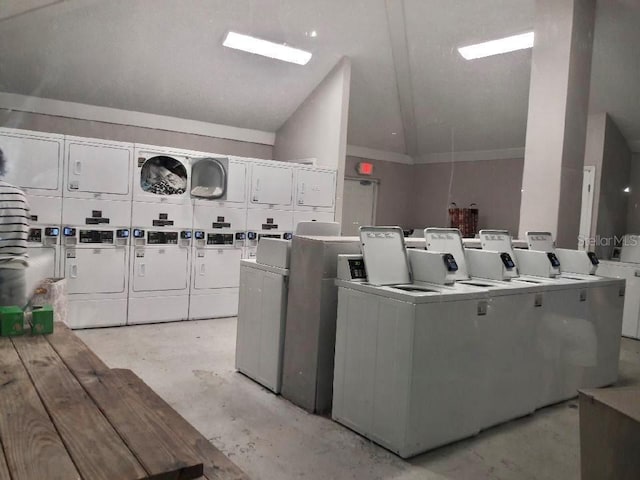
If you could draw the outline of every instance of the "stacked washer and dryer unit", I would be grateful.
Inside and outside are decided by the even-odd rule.
[[[59,274],[67,279],[67,291],[69,302],[67,323],[73,328],[81,328],[125,325],[127,316],[129,272],[129,245],[131,214],[132,176],[131,172],[133,144],[73,137],[65,137],[64,186],[62,212],[62,255]]]
[[[64,151],[64,136],[55,134],[43,134],[15,129],[4,128],[0,130],[0,146],[9,162],[8,168],[4,180],[23,189],[30,205],[30,220],[28,242],[28,253],[34,264],[39,267],[38,275],[46,277],[56,277],[60,275],[60,228],[62,216],[62,179]]]
[[[33,265],[44,265],[46,271],[36,274],[42,277],[66,277],[69,306],[68,322],[72,329],[231,316],[237,315],[240,259],[254,257],[259,238],[264,236],[290,239],[298,222],[304,220],[333,221],[336,171],[307,165],[215,155],[195,151],[0,128],[0,146],[11,161],[6,180],[24,189],[31,204],[29,251]]]

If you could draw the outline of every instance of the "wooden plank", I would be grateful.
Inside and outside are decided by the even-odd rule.
[[[151,477],[155,479],[180,480],[195,479],[203,475],[203,465],[193,450],[182,443],[156,412],[143,402],[138,395],[120,381],[82,341],[66,327],[56,324],[54,333],[45,337],[56,351],[62,360],[91,397]]]
[[[2,442],[0,440],[0,480],[11,480],[11,479],[8,468],[5,458],[3,450]]]
[[[29,337],[25,336],[13,338],[14,346],[70,455],[83,478],[100,480],[127,479],[143,479],[148,475],[101,412],[43,336]]]
[[[248,476],[226,456],[206,439],[200,432],[187,421],[131,370],[121,369],[114,369],[113,372],[118,374],[122,380],[156,411],[176,434],[188,445],[194,449],[204,464],[204,474],[208,480],[248,480]]]
[[[0,437],[7,463],[13,480],[24,480],[57,479],[61,480],[80,479],[79,474],[67,452],[10,340],[6,338],[0,338]]]

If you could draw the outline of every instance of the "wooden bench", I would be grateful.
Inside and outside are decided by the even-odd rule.
[[[64,324],[56,324],[54,334],[47,336],[0,338],[0,480],[83,479],[99,480],[132,479],[184,480],[202,478],[209,480],[247,480],[247,476],[137,376],[129,370],[110,369],[72,332]]]

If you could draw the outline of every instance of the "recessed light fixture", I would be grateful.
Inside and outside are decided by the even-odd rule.
[[[390,134],[394,135],[397,135],[397,132],[393,132]]]
[[[626,186],[628,187],[624,188],[623,192],[626,193],[630,193],[631,191],[631,190],[630,186]]]
[[[309,35],[310,37],[315,38],[319,35],[318,34],[316,30],[312,30]]]
[[[477,59],[504,53],[525,49],[532,48],[534,43],[534,32],[528,32],[526,33],[490,41],[458,48],[459,53],[467,60]]]
[[[272,42],[247,35],[240,34],[235,32],[229,32],[224,41],[223,46],[275,59],[300,65],[306,65],[312,57],[312,53],[285,45]]]

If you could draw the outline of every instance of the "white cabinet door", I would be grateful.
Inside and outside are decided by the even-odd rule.
[[[296,206],[300,206],[324,208],[330,208],[334,206],[336,173],[332,171],[318,171],[303,169],[299,169],[297,176],[297,191]]]
[[[68,142],[66,146],[66,169],[67,173],[66,190],[70,194],[104,194],[127,198],[130,193],[132,160],[132,150],[125,145],[121,146],[109,144]]]
[[[230,288],[239,286],[240,264],[242,253],[242,249],[196,249],[194,261],[194,289]]]
[[[134,249],[133,260],[134,264],[133,273],[133,288],[134,292],[157,291],[183,290],[188,288],[189,249],[173,246],[163,246],[161,247],[144,247]]]
[[[250,202],[253,204],[270,205],[276,205],[282,207],[292,206],[293,168],[285,166],[254,164],[252,167],[252,176]]]
[[[230,160],[227,175],[227,191],[226,202],[243,203],[246,201],[247,164],[243,162]]]
[[[109,247],[105,248],[95,247],[97,248],[84,248],[66,249],[65,256],[65,269],[64,274],[67,279],[67,290],[69,294],[120,293],[125,292],[126,279],[128,272],[126,249]]]
[[[62,137],[53,136],[49,139],[45,137],[0,133],[0,148],[8,160],[7,173],[4,180],[23,189],[32,194],[43,195],[59,196],[61,192],[62,156]]]

